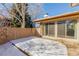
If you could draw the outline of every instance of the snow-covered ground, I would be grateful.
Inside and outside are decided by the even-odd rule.
[[[0,56],[27,56],[19,50],[14,46],[13,47],[12,43],[8,42],[9,43],[6,43],[2,45],[0,45]],[[32,37],[27,37],[29,38],[22,38],[17,40],[13,40],[10,42],[13,42],[15,44],[26,41],[32,39]]]
[[[29,38],[32,40],[23,41],[23,43],[20,39],[21,42],[17,43],[18,41],[19,40],[11,41],[17,45],[15,46],[17,46],[21,49],[27,53],[28,53],[34,56],[50,56],[63,55],[67,55],[67,50],[66,46],[61,44],[61,43],[51,40],[41,38],[31,37],[33,38]],[[24,39],[23,38],[23,40],[24,40]]]
[[[25,56],[25,54],[24,54],[15,47],[10,43],[8,41],[8,43],[1,45],[0,46],[0,56]]]
[[[58,42],[46,39],[34,37],[26,37],[28,38],[23,38],[16,40],[12,40],[11,42],[13,43],[24,51],[27,52],[28,52],[32,55],[35,56],[50,56],[63,55],[67,55],[67,48],[65,46]],[[25,54],[24,54],[15,47],[9,42],[3,45],[0,45],[0,56],[25,56]]]

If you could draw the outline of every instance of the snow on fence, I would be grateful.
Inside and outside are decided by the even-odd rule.
[[[25,37],[32,36],[40,36],[40,35],[35,28],[13,28],[7,27],[3,27],[1,28],[0,29],[0,44],[2,44],[11,40],[12,40]]]

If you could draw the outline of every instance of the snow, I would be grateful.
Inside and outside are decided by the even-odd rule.
[[[15,45],[24,51],[29,53],[33,56],[50,56],[63,55],[67,55],[67,50],[66,46],[61,44],[61,43],[51,40],[41,38],[33,37],[26,37],[28,38],[23,38],[15,40],[13,40],[9,42],[5,44],[1,45],[0,46],[0,56],[25,56],[25,54],[23,53],[15,47],[12,45],[12,43],[16,44]],[[11,42],[13,42],[11,43],[10,42]]]
[[[23,43],[20,39],[21,42],[20,42],[16,40],[11,42],[15,43],[15,45],[27,53],[28,53],[33,56],[56,56],[63,55],[67,55],[67,50],[66,46],[61,44],[61,43],[51,40],[40,38],[32,37],[31,40],[23,41]],[[26,39],[21,39],[24,40]],[[29,39],[29,38],[28,37],[28,39]],[[18,42],[20,43],[17,43]]]
[[[0,45],[0,56],[27,56],[19,50],[14,46],[13,47],[12,43],[8,42],[9,43],[6,43],[2,45]],[[32,38],[33,37],[29,37],[27,38],[23,38],[15,40],[13,40],[11,41],[15,44],[21,42],[23,42],[27,40]]]
[[[8,43],[1,45],[0,46],[0,56],[25,56],[25,54],[24,54],[15,47],[12,45],[10,45],[12,44],[8,42]]]

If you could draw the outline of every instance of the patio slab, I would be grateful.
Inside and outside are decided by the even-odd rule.
[[[42,38],[33,37],[29,37],[27,38],[23,38],[19,40],[15,40],[11,41],[13,43],[22,50],[27,53],[28,53],[33,56],[56,56],[63,55],[61,56],[65,55],[66,57],[67,53],[67,49],[66,46],[61,44],[61,43],[55,41]]]

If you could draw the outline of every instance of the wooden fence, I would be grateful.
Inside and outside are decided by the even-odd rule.
[[[5,28],[0,28],[0,44],[2,44],[8,42],[8,41],[20,38],[31,36],[40,36],[40,35],[35,28],[11,28],[3,27]]]

